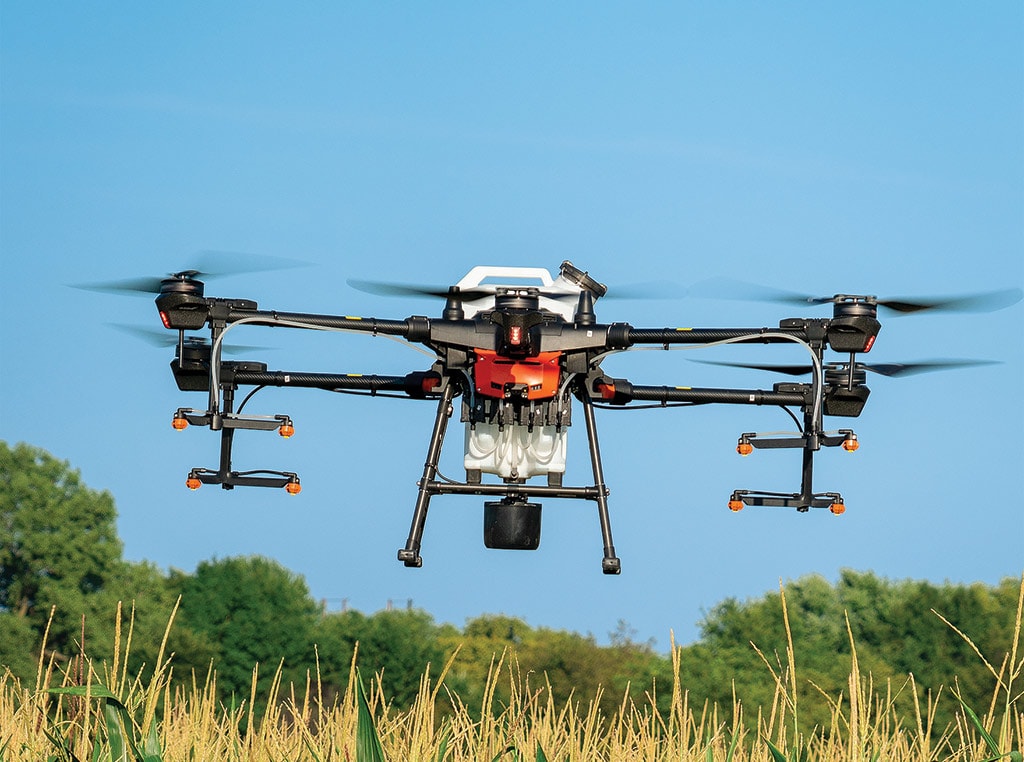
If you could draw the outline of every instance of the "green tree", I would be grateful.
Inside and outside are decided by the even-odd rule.
[[[471,711],[488,711],[482,704],[484,686],[492,667],[503,658],[503,673],[497,681],[492,710],[500,708],[509,698],[509,672],[528,682],[531,689],[547,691],[557,706],[571,700],[584,703],[596,700],[607,717],[618,711],[626,690],[637,703],[647,703],[645,692],[650,692],[656,680],[660,705],[666,708],[671,695],[672,673],[670,659],[654,652],[650,644],[634,642],[628,624],[623,622],[612,636],[612,646],[601,647],[592,636],[546,628],[532,628],[520,619],[504,615],[484,615],[468,621],[463,632],[449,632],[441,635],[449,651],[457,645],[461,650],[448,682]]]
[[[370,617],[356,611],[328,614],[316,626],[316,639],[322,679],[341,690],[346,686],[353,656],[358,645],[357,663],[363,675],[380,675],[385,693],[397,706],[408,707],[417,695],[421,676],[429,669],[432,676],[436,676],[444,666],[446,651],[439,635],[442,631],[427,612],[411,609],[376,612]]]
[[[819,576],[808,576],[787,584],[784,591],[790,631],[787,636],[780,592],[743,602],[730,598],[715,606],[702,623],[702,639],[680,651],[680,673],[683,684],[695,698],[706,698],[728,707],[733,691],[746,707],[769,706],[776,685],[765,659],[779,676],[795,666],[801,723],[806,728],[829,725],[829,706],[820,698],[819,689],[832,697],[848,692],[848,678],[853,662],[852,648],[856,648],[859,673],[871,675],[876,687],[891,679],[898,706],[912,712],[910,693],[899,690],[913,673],[919,691],[947,691],[956,684],[969,704],[981,706],[991,697],[995,682],[971,645],[936,614],[940,614],[967,635],[993,664],[1000,665],[1011,643],[1019,582],[1008,580],[995,588],[984,585],[940,585],[918,581],[889,581],[868,573],[844,570],[836,586]],[[935,725],[940,730],[953,720],[952,703],[940,704]],[[789,662],[788,637],[792,637],[794,664]]]
[[[171,583],[181,594],[181,623],[205,639],[215,650],[215,668],[219,685],[222,690],[248,696],[254,668],[259,665],[259,690],[265,692],[279,664],[284,661],[284,682],[305,683],[307,667],[313,662],[312,636],[319,609],[311,597],[305,580],[272,560],[257,556],[200,562],[193,575],[173,574]]]
[[[167,636],[164,660],[174,654],[173,667],[176,675],[183,679],[190,678],[194,671],[202,681],[218,651],[207,635],[194,631],[178,618],[168,630],[178,595],[171,578],[150,562],[118,562],[103,589],[89,596],[86,635],[87,652],[95,659],[110,659],[114,653],[118,608],[120,604],[121,652],[127,651],[127,666],[130,676],[151,675],[156,667],[161,644]]]
[[[39,643],[37,635],[26,618],[7,611],[0,611],[0,674],[7,670],[22,681],[24,687],[34,686],[37,667],[37,662],[33,655],[37,652]]]
[[[449,676],[449,684],[471,712],[484,711],[482,704],[485,686],[492,666],[504,657],[506,668],[516,655],[516,649],[533,636],[533,629],[521,619],[504,615],[482,615],[467,621],[462,631],[450,630],[441,635],[441,640],[448,654],[459,648],[458,657]],[[495,699],[498,703],[507,700],[508,692],[500,682]]]
[[[585,704],[598,699],[607,717],[620,706],[626,682],[617,680],[619,656],[616,648],[600,648],[593,637],[562,630],[538,628],[525,643],[515,650],[519,667],[524,675],[533,675],[530,686],[535,689],[550,686],[551,697],[558,706],[572,698]]]
[[[319,676],[322,684],[330,694],[342,693],[347,687],[353,660],[358,644],[368,636],[371,626],[369,617],[356,609],[324,614],[314,625],[313,639],[316,647],[316,655]],[[371,673],[373,671],[364,667],[364,671]]]
[[[27,620],[40,640],[50,614],[51,606],[55,608],[47,646],[64,656],[74,651],[82,616],[88,609],[87,598],[102,589],[120,562],[122,547],[115,528],[116,511],[111,494],[88,489],[82,482],[79,473],[43,450],[22,443],[11,447],[0,441],[0,609]]]

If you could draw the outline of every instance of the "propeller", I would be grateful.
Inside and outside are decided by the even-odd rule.
[[[163,348],[175,347],[178,343],[178,332],[160,331],[127,324],[108,323],[109,326],[124,333],[128,334],[153,346]],[[273,349],[269,347],[224,344],[222,348],[224,352],[231,354],[237,354],[245,352],[266,351]],[[209,345],[210,341],[206,337],[198,336],[185,336],[185,345],[198,346]]]
[[[162,276],[141,277],[102,282],[79,284],[73,284],[74,288],[99,292],[121,294],[126,293],[159,294],[164,281],[170,279],[189,281],[200,277],[206,279],[246,273],[261,272],[307,266],[309,263],[291,259],[262,255],[223,251],[208,250],[199,253],[192,263],[192,267]]]
[[[950,359],[946,360],[935,360],[906,363],[878,363],[874,364],[856,363],[855,369],[868,371],[889,377],[898,377],[961,368],[1002,364],[998,361],[959,359]],[[805,375],[812,372],[813,366],[809,364],[786,365],[782,364],[755,364],[693,360],[702,364],[770,371],[794,376]],[[845,364],[826,364],[825,369],[849,367]]]
[[[349,286],[365,293],[382,296],[427,297],[444,298],[457,294],[463,301],[470,301],[494,295],[494,290],[479,288],[453,291],[456,287],[424,286],[352,279],[346,281]]]
[[[831,303],[835,304],[859,299],[900,314],[908,314],[926,311],[961,312],[990,312],[1006,308],[1021,301],[1024,294],[1020,288],[1011,288],[978,293],[917,298],[881,298],[873,296],[855,297],[843,294],[828,296],[812,296],[726,278],[718,278],[704,281],[691,289],[691,295],[715,298],[769,301],[805,306]]]
[[[612,286],[606,295],[599,297],[605,299],[630,299],[634,300],[657,299],[676,299],[686,295],[686,288],[680,285],[666,282],[651,282]],[[381,296],[399,296],[447,298],[450,294],[450,287],[434,287],[351,279],[346,282],[350,287],[363,292]],[[494,296],[494,288],[488,288],[461,289],[457,293],[464,302]],[[538,293],[543,296],[559,297],[573,292],[547,290],[537,287]]]

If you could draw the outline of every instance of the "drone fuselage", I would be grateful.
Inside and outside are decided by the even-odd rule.
[[[741,439],[753,447],[800,447],[804,452],[800,492],[788,494],[736,491],[730,504],[788,505],[800,510],[843,503],[838,493],[814,493],[811,486],[811,455],[822,446],[838,445],[849,437],[824,434],[821,424],[823,414],[858,416],[868,395],[862,373],[823,370],[822,356],[828,346],[852,354],[869,350],[880,327],[873,304],[855,296],[837,301],[832,319],[785,319],[776,328],[636,328],[626,323],[599,323],[593,306],[607,289],[565,262],[557,279],[536,268],[476,268],[448,291],[441,318],[417,316],[396,320],[260,310],[253,300],[206,298],[201,284],[188,271],[165,280],[157,304],[164,327],[179,330],[179,349],[173,368],[180,389],[208,391],[208,410],[179,409],[174,420],[203,425],[224,432],[219,469],[193,469],[188,485],[279,486],[298,492],[298,477],[292,472],[263,471],[237,472],[231,467],[231,438],[236,429],[292,429],[290,418],[249,416],[233,409],[234,390],[240,386],[293,386],[378,395],[395,394],[437,401],[437,409],[408,539],[398,556],[408,566],[421,566],[420,548],[430,498],[445,494],[485,495],[485,544],[494,548],[534,549],[539,544],[540,498],[588,499],[597,503],[604,549],[603,571],[615,575],[621,568],[613,546],[594,410],[600,406],[623,408],[637,401],[663,407],[702,404],[793,405],[803,412],[802,430],[788,438],[767,440],[747,433]],[[605,355],[643,345],[664,346],[794,342],[809,350],[818,373],[811,383],[777,384],[772,390],[710,389],[682,386],[644,386],[606,376],[600,366]],[[395,336],[428,348],[437,356],[430,370],[394,376],[269,371],[264,363],[222,361],[219,348],[225,332],[240,324],[335,330]],[[565,485],[567,443],[574,402],[582,405],[594,482],[581,486]],[[439,478],[438,467],[442,444],[458,397],[465,432],[464,481]],[[185,341],[185,332],[210,325],[210,344],[198,345]]]

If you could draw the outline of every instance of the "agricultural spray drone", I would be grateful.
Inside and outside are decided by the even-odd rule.
[[[964,361],[868,365],[857,358],[871,350],[880,329],[879,310],[909,312],[944,309],[993,310],[1020,300],[1019,290],[940,300],[899,300],[843,294],[822,298],[780,296],[804,304],[831,304],[831,317],[788,317],[772,328],[639,328],[627,323],[601,323],[594,308],[608,288],[566,261],[554,278],[544,269],[517,267],[476,267],[451,288],[435,289],[356,282],[350,285],[376,293],[437,296],[445,301],[440,316],[387,319],[261,310],[252,299],[207,297],[199,270],[187,270],[162,278],[107,284],[118,290],[153,291],[163,328],[178,332],[172,370],[179,390],[207,393],[205,408],[179,408],[173,415],[173,427],[203,426],[221,434],[218,468],[192,468],[185,481],[190,490],[206,485],[272,487],[296,494],[302,489],[296,472],[266,470],[239,471],[232,464],[232,441],[239,430],[274,431],[287,438],[295,431],[288,415],[249,415],[234,401],[239,388],[295,387],[430,400],[437,406],[409,532],[397,558],[408,567],[422,566],[421,544],[430,501],[444,494],[484,496],[484,544],[491,549],[536,549],[540,541],[541,499],[584,499],[596,503],[603,546],[602,572],[617,575],[621,568],[613,540],[594,409],[720,404],[782,406],[794,419],[799,430],[791,434],[741,433],[736,450],[745,456],[755,449],[793,448],[802,453],[799,491],[783,493],[743,489],[732,491],[727,506],[736,512],[746,506],[789,507],[801,512],[820,507],[840,515],[846,508],[840,492],[816,492],[812,483],[814,453],[827,446],[855,450],[859,440],[851,427],[825,431],[824,417],[857,418],[871,393],[865,382],[868,371],[893,376],[962,365]],[[425,348],[436,358],[430,367],[399,376],[269,370],[266,363],[223,359],[224,339],[233,327],[242,325],[342,331],[396,337]],[[809,359],[804,366],[744,365],[807,377],[760,390],[644,385],[606,375],[601,366],[607,355],[637,348],[728,343],[796,344],[806,350]],[[592,467],[593,483],[573,487],[566,480],[567,441],[577,407],[582,413]],[[454,414],[465,427],[464,481],[451,480],[438,473],[439,460],[448,425]],[[191,333],[208,328],[209,339]]]

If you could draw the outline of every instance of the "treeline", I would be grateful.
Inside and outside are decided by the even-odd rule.
[[[627,691],[639,700],[647,693],[667,712],[675,669],[694,706],[707,701],[729,708],[735,695],[747,707],[768,706],[778,679],[789,681],[794,667],[801,724],[827,727],[831,709],[824,697],[848,696],[852,659],[877,688],[892,680],[892,701],[911,707],[915,690],[919,698],[956,688],[972,706],[982,706],[993,694],[995,676],[1013,643],[1022,580],[1009,578],[995,586],[883,580],[870,573],[844,571],[835,584],[817,576],[803,578],[753,601],[726,600],[705,615],[697,642],[665,655],[634,639],[624,622],[604,646],[591,636],[531,626],[516,617],[484,614],[461,627],[437,622],[420,610],[323,612],[302,578],[265,557],[243,557],[202,562],[193,573],[163,572],[151,564],[125,561],[116,531],[113,498],[82,485],[78,473],[40,449],[0,442],[0,666],[33,686],[39,664],[69,665],[83,651],[96,661],[112,658],[119,601],[122,645],[131,626],[129,673],[152,673],[171,613],[179,605],[166,642],[176,681],[205,681],[212,665],[221,697],[248,698],[256,664],[263,693],[280,665],[284,682],[302,686],[311,679],[327,700],[347,687],[354,652],[363,675],[380,674],[385,693],[398,707],[411,704],[425,670],[436,677],[457,651],[441,701],[460,700],[470,711],[481,712],[487,675],[498,659],[560,703],[598,701],[607,715],[617,711]],[[946,701],[935,721],[940,728],[952,717],[953,702]]]

